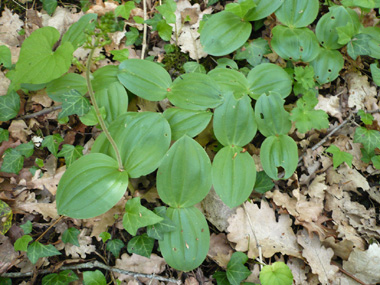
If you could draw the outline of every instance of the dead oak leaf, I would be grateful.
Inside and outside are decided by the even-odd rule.
[[[296,237],[291,227],[292,225],[292,221],[289,217],[289,215],[279,214],[277,223],[274,210],[269,205],[267,202],[262,200],[260,209],[256,204],[247,202],[245,203],[247,214],[242,207],[238,208],[235,215],[232,215],[228,220],[230,226],[226,229],[229,233],[227,237],[229,241],[236,243],[236,251],[248,251],[248,257],[253,258],[258,256],[258,251],[253,231],[254,231],[258,241],[262,248],[262,253],[265,258],[271,257],[278,252],[291,256],[300,257],[300,249],[296,241]],[[248,221],[247,216],[248,214],[251,222]]]
[[[302,256],[306,258],[308,264],[311,268],[313,273],[318,275],[319,281],[323,284],[333,284],[332,282],[336,274],[340,269],[336,266],[330,264],[335,252],[330,248],[325,248],[321,243],[318,237],[315,235],[311,238],[305,229],[298,233],[297,239],[298,243],[303,247]]]
[[[378,96],[377,95],[376,87],[370,85],[368,81],[368,77],[356,72],[353,72],[346,74],[345,79],[348,83],[349,96],[348,101],[348,107],[353,108],[360,109],[364,109],[364,103],[366,98]]]
[[[89,232],[87,229],[83,229],[79,235],[78,236],[79,247],[71,244],[72,243],[65,243],[65,247],[64,245],[66,256],[72,255],[72,258],[79,258],[85,259],[87,255],[92,253],[95,252],[96,248],[92,243],[92,238],[86,234]]]
[[[227,268],[228,263],[231,258],[233,251],[233,250],[229,244],[225,234],[223,233],[217,234],[213,233],[210,238],[210,247],[207,256],[211,258],[213,260],[221,267],[225,269]]]
[[[307,278],[307,276],[310,270],[309,266],[305,264],[303,260],[298,258],[290,257],[287,263],[288,266],[292,272],[293,276],[293,280],[296,285],[307,285],[309,284]]]
[[[32,134],[32,131],[30,130],[24,120],[13,120],[11,123],[11,124],[8,129],[10,136],[16,139],[18,139],[24,143],[26,143],[28,142],[27,137],[28,135]]]

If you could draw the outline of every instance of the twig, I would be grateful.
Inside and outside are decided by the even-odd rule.
[[[62,220],[64,216],[60,216],[57,220],[50,225],[39,237],[35,240],[36,242],[40,240],[47,232],[61,220]]]
[[[147,46],[146,42],[147,32],[147,26],[146,22],[147,18],[147,13],[146,0],[143,0],[143,8],[144,18],[143,35],[143,39],[141,55],[141,59],[144,59],[146,47]]]
[[[254,237],[255,238],[256,246],[259,252],[259,256],[260,270],[261,270],[263,266],[262,253],[262,249],[260,244],[256,236],[253,226],[253,224],[246,208],[245,203],[243,203],[244,210],[246,214],[248,221],[249,224]]]
[[[333,264],[338,267],[340,271],[346,275],[362,285],[371,285],[369,284],[368,284],[359,279],[350,273],[339,266],[339,264],[333,261],[332,262]]]
[[[20,7],[24,9],[24,10],[28,10],[27,9],[16,1],[15,0],[11,0]]]
[[[32,118],[43,115],[47,114],[54,111],[58,110],[62,108],[62,106],[55,106],[47,108],[46,108],[40,111],[30,114],[22,116],[18,119],[27,119]]]
[[[153,279],[161,281],[170,282],[178,284],[183,284],[180,280],[170,278],[166,278],[152,274],[146,274],[129,271],[109,266],[97,261],[93,261],[95,262],[91,262],[74,265],[67,266],[63,266],[59,269],[64,270],[68,270],[89,269],[98,268],[126,275],[132,276],[136,278],[140,277]],[[34,272],[26,272],[24,273],[18,272],[16,273],[5,273],[1,275],[1,277],[16,278],[32,276]],[[46,274],[51,273],[51,270],[47,269],[38,271],[38,274]]]

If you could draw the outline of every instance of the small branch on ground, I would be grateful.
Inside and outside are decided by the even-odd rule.
[[[58,110],[62,108],[62,106],[54,106],[52,107],[46,108],[42,110],[41,111],[26,115],[20,117],[19,119],[28,119],[33,118],[50,113],[51,112]]]

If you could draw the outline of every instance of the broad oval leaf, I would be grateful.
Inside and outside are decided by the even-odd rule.
[[[288,266],[283,262],[274,262],[273,264],[269,265],[265,265],[262,269],[259,277],[262,284],[281,285],[292,285],[293,283],[293,276],[292,272]]]
[[[232,91],[236,97],[240,97],[245,94],[249,94],[249,89],[248,82],[246,78],[242,73],[235,70],[224,68],[215,68],[207,74],[218,83],[220,88],[225,92]]]
[[[56,197],[58,214],[78,219],[85,219],[94,217],[103,214],[113,207],[121,198],[124,194],[128,185],[128,175],[126,171],[120,171],[116,160],[104,154],[97,153],[84,156],[75,161],[66,171],[63,175],[58,185]]]
[[[339,75],[340,70],[344,67],[344,60],[342,55],[339,51],[335,50],[330,50],[321,48],[320,52],[316,58],[309,64],[314,68],[315,78],[319,84],[324,84],[332,81],[336,79]]]
[[[87,35],[86,32],[90,32],[94,30],[95,28],[96,21],[97,17],[97,14],[91,13],[90,13],[81,17],[78,21],[71,25],[69,29],[67,31],[62,37],[62,44],[66,42],[70,42],[74,48],[76,50],[79,46],[83,45],[86,40]]]
[[[134,113],[136,112],[129,112],[120,116],[110,124],[109,131],[118,146],[124,167],[130,177],[135,178],[151,173],[158,167],[161,160],[169,148],[171,137],[171,132],[169,124],[162,114],[150,112]],[[91,151],[93,153],[104,153],[116,159],[113,149],[103,133],[96,140]]]
[[[166,213],[169,218],[176,224],[176,230],[164,234],[164,239],[159,241],[160,250],[166,262],[172,267],[178,270],[185,271],[189,271],[195,269],[203,262],[207,255],[209,249],[210,239],[209,229],[205,218],[201,212],[195,207],[179,208],[173,208],[169,207]]]
[[[49,96],[50,97],[55,101],[62,101],[62,95],[67,93],[73,89],[77,91],[82,95],[86,94],[87,90],[87,86],[85,78],[78,74],[74,73],[68,73],[59,78],[56,79],[48,83],[46,87],[46,91]]]
[[[225,94],[225,100],[222,105],[215,109],[214,114],[214,122],[213,120],[214,133],[219,142],[224,146],[231,145],[241,147],[249,143],[254,137],[257,131],[257,127],[252,106],[251,105],[251,99],[246,95],[237,100],[231,91]]]
[[[350,8],[346,8],[342,6],[334,6],[329,8],[330,11],[321,17],[317,24],[315,32],[318,39],[322,46],[328,49],[338,49],[344,46],[345,43],[339,43],[339,34],[338,29],[344,27],[348,37],[352,36],[358,33],[360,25],[360,21],[358,16],[356,12]],[[350,40],[347,38],[346,43]]]
[[[91,81],[92,86],[95,93],[104,89],[107,89],[111,84],[116,83],[120,83],[118,76],[119,70],[117,66],[112,65],[108,65],[100,68],[95,71],[92,75],[93,75],[93,79]]]
[[[99,91],[95,93],[95,97],[98,105],[105,108],[106,114],[106,121],[109,125],[113,121],[119,116],[123,114],[127,113],[128,103],[128,95],[124,87],[119,82],[115,82],[107,86],[109,87]]]
[[[235,207],[243,203],[249,196],[252,193],[256,178],[256,172],[255,163],[251,156],[240,147],[225,146],[215,156],[212,167],[212,178],[214,189],[224,203],[231,208]]]
[[[274,135],[284,135],[288,133],[291,128],[291,124],[290,115],[284,108],[284,104],[285,102],[277,92],[269,92],[269,94],[263,94],[257,101],[255,107],[255,116],[259,131],[265,136],[268,137]]]
[[[312,31],[307,28],[289,28],[281,25],[275,27],[272,31],[273,36],[272,39],[271,44],[274,51],[283,58],[287,60],[309,62],[311,61],[318,55],[320,48],[318,41],[315,35]]]
[[[287,179],[293,174],[297,167],[298,161],[298,151],[296,142],[290,137],[286,135],[280,135],[278,136],[271,136],[265,139],[261,146],[260,153],[260,159],[264,170],[268,176],[275,180],[279,180],[278,171],[278,167],[282,167],[285,172],[283,179]]]
[[[187,135],[191,137],[194,137],[200,133],[206,128],[210,121],[212,117],[212,113],[208,111],[197,111],[189,110],[178,108],[168,108],[163,114],[168,121],[170,125],[172,134],[172,140],[177,140],[183,136],[183,135]]]
[[[21,49],[19,58],[15,68],[15,73],[12,74],[12,80],[14,84],[24,83],[39,84],[46,83],[59,77],[69,70],[74,50],[73,46],[68,42],[62,44],[54,51],[52,50],[54,45],[60,38],[60,33],[55,28],[47,26],[36,30],[23,42]]]
[[[162,67],[156,63],[150,61],[137,59],[129,59],[122,62],[119,66],[119,71],[118,78],[123,85],[130,91],[138,96],[151,101],[160,101],[166,97],[167,90],[172,83],[169,73]]]
[[[285,1],[286,0],[270,0],[272,1],[264,0],[254,0],[255,4],[256,2],[256,7],[248,11],[246,15],[244,17],[245,20],[250,21],[256,21],[265,18],[277,10]]]
[[[280,66],[270,63],[264,63],[255,67],[249,72],[247,77],[251,93],[249,94],[253,99],[257,100],[263,93],[267,93],[271,91],[278,92],[284,99],[290,94],[292,90],[292,81],[290,77],[287,72],[283,70]]]
[[[178,107],[186,109],[195,110],[205,110],[209,108],[214,108],[221,104],[223,100],[218,84],[210,77],[208,75],[199,73],[190,73],[188,74],[184,74],[177,78],[169,89],[167,95],[167,96],[171,103]]]
[[[158,169],[157,176],[157,189],[161,200],[172,207],[181,208],[192,206],[201,201],[208,193],[211,187],[211,163],[209,158],[205,151],[196,141],[185,135],[180,139],[174,143],[165,156]]]
[[[252,28],[251,24],[247,21],[243,21],[240,17],[231,12],[225,11],[213,15],[206,22],[201,32],[200,39],[202,45],[205,52],[215,56],[221,56],[226,55],[234,51],[243,45],[249,38]]]
[[[283,24],[289,27],[294,27],[296,28],[305,27],[312,23],[316,18],[318,14],[319,8],[319,0],[287,0],[275,13],[278,20]]]

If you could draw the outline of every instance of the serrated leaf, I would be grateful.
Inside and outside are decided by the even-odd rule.
[[[106,279],[102,272],[98,270],[94,270],[96,271],[87,271],[83,272],[83,284],[86,285],[105,285],[107,284]]]
[[[39,84],[46,83],[59,77],[69,70],[70,65],[74,49],[71,43],[67,42],[62,44],[54,51],[52,51],[54,44],[60,39],[60,33],[54,28],[49,26],[36,29],[23,43],[21,49],[19,58],[15,68],[15,72],[12,77],[12,81],[16,84],[23,83]]]
[[[157,215],[153,212],[149,210],[145,207],[141,205],[140,200],[140,196],[132,199],[128,200],[125,206],[125,210],[126,212],[123,217],[123,227],[132,235],[136,235],[138,229],[146,226],[155,224],[163,220],[163,218]]]
[[[83,15],[78,21],[71,25],[67,31],[62,37],[61,43],[63,44],[66,42],[70,42],[76,51],[77,48],[85,43],[88,31],[89,32],[90,32],[94,31],[96,23],[97,15],[98,14],[90,13],[89,14]]]
[[[42,285],[67,285],[74,281],[78,280],[79,279],[77,275],[71,270],[65,270],[58,273],[54,273],[47,275],[42,278]]]
[[[9,139],[9,131],[5,129],[1,128],[0,129],[0,143],[2,143],[4,141],[8,141]]]
[[[254,191],[258,193],[263,194],[268,191],[274,188],[274,184],[272,180],[265,172],[266,171],[259,171],[261,172],[257,172],[255,185],[254,186]]]
[[[74,161],[83,156],[83,147],[79,145],[75,146],[67,144],[64,144],[62,147],[61,151],[58,153],[57,157],[64,157],[67,167],[71,165]]]
[[[6,95],[0,96],[0,121],[7,121],[16,117],[19,111],[20,107],[20,98],[18,94],[13,90],[9,90],[7,94]]]
[[[294,77],[296,81],[300,84],[301,84],[304,89],[309,89],[314,87],[315,86],[314,75],[314,70],[312,66],[307,66],[303,67],[299,66],[296,66],[294,69]]]
[[[34,144],[31,140],[30,142],[21,144],[16,147],[15,150],[16,150],[22,155],[27,158],[33,155],[34,149]]]
[[[55,156],[57,157],[57,154],[60,143],[64,140],[63,139],[59,134],[56,134],[52,135],[46,136],[42,142],[41,146],[43,147],[47,147],[50,152]]]
[[[1,220],[0,227],[0,234],[5,235],[12,225],[12,221],[13,213],[9,205],[4,202],[5,201],[0,200],[0,222]]]
[[[147,228],[147,233],[149,237],[159,240],[162,240],[163,238],[164,233],[167,233],[175,230],[176,229],[176,225],[167,217],[166,212],[166,207],[162,206],[163,207],[157,207],[154,209],[154,213],[155,213],[164,219],[160,222],[153,225],[149,225]]]
[[[21,225],[20,224],[20,228],[22,228],[24,232],[25,236],[26,235],[32,232],[32,225],[31,221],[27,221],[25,224]]]
[[[380,132],[376,130],[369,130],[364,127],[359,127],[355,129],[354,139],[354,143],[362,143],[367,152],[371,152],[373,151],[380,146]]]
[[[120,171],[116,160],[104,154],[96,153],[91,153],[76,160],[66,171],[59,182],[56,195],[57,210],[60,215],[65,215],[74,218],[82,219],[91,218],[103,214],[113,207],[121,198],[124,194],[128,185],[129,177],[126,171]]]
[[[0,45],[0,66],[2,63],[4,67],[8,69],[12,66],[11,56],[11,52],[9,48],[8,47],[4,45]]]
[[[16,240],[16,241],[14,245],[14,250],[17,251],[27,251],[28,249],[28,245],[33,239],[32,237],[28,235],[25,235]]]
[[[283,262],[276,262],[271,265],[265,265],[262,269],[259,277],[262,284],[281,285],[292,285],[293,283],[293,276],[292,272],[287,265]]]
[[[334,168],[336,168],[341,164],[344,162],[345,162],[351,167],[352,167],[352,163],[353,155],[349,153],[342,151],[336,146],[334,145],[330,145],[325,151],[329,153],[333,154],[333,164]]]
[[[135,7],[135,2],[133,1],[128,1],[121,5],[117,6],[114,12],[115,14],[115,16],[120,16],[127,20],[129,19],[130,13]]]
[[[54,12],[57,6],[57,0],[42,0],[43,5],[43,9],[51,16]]]
[[[27,251],[27,255],[30,261],[34,264],[38,261],[39,258],[60,255],[62,254],[51,244],[47,245],[44,245],[36,241],[29,245]]]
[[[111,234],[107,232],[103,232],[99,234],[99,236],[105,244],[106,241],[107,242],[110,238],[111,240]]]
[[[378,68],[376,63],[372,63],[370,66],[371,73],[374,83],[378,86],[380,86],[380,68]]]
[[[143,234],[133,238],[128,242],[127,249],[130,254],[134,253],[143,256],[150,258],[153,248],[154,244],[154,239],[149,237],[148,236],[147,234]]]
[[[121,250],[124,246],[124,243],[119,239],[112,239],[107,242],[106,249],[112,252],[113,255],[117,258],[118,258]]]
[[[357,114],[359,115],[362,122],[367,125],[372,125],[372,123],[374,119],[374,117],[370,114],[365,112],[361,109],[360,109]]]
[[[80,231],[77,229],[72,227],[67,229],[66,229],[64,233],[62,235],[62,241],[65,243],[71,243],[71,244],[79,247],[80,245],[78,239],[78,235],[79,237]]]
[[[371,40],[371,36],[370,36],[366,34],[356,34],[347,45],[347,50],[348,54],[352,59],[356,60],[358,56],[363,55],[370,55],[371,51],[370,47],[369,46],[369,41]]]
[[[4,153],[2,166],[1,167],[0,171],[8,173],[14,173],[18,174],[21,169],[22,169],[24,161],[24,158],[17,150],[13,149],[7,149]]]
[[[237,51],[235,56],[235,60],[242,60],[246,59],[248,63],[252,65],[254,67],[258,65],[262,62],[263,58],[263,55],[270,53],[271,51],[269,47],[268,41],[265,40],[261,38],[258,38],[250,42],[245,43],[242,48]]]
[[[232,255],[230,260],[227,266],[227,268],[226,272],[227,278],[232,285],[238,285],[251,274],[251,272],[245,265],[244,267],[244,263],[246,263],[248,259],[247,255],[242,252],[234,252]]]
[[[82,116],[87,113],[90,109],[91,104],[90,104],[89,100],[80,94],[77,90],[73,89],[69,91],[68,92],[61,95],[62,101],[62,110],[59,114],[58,119],[59,119],[75,114],[79,116]]]

